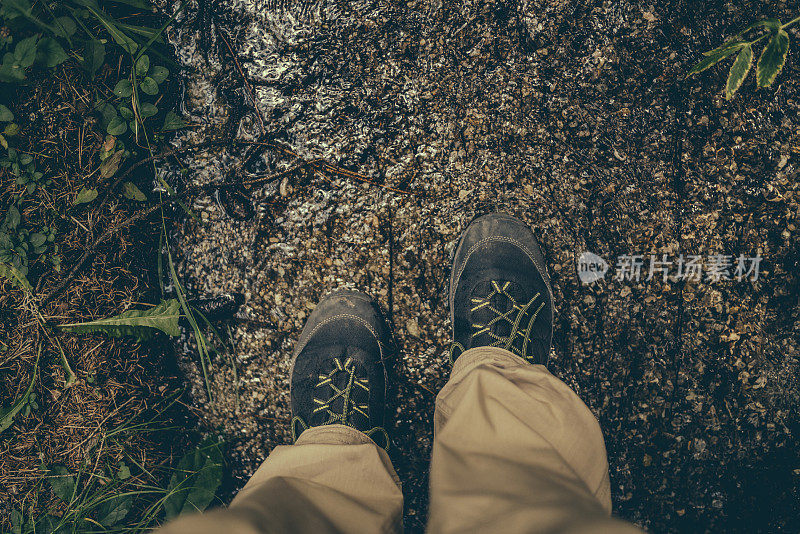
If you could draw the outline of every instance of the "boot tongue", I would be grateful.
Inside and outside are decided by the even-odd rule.
[[[470,346],[504,345],[511,333],[515,319],[521,308],[520,300],[523,296],[520,286],[513,282],[497,280],[486,282],[481,282],[474,287],[470,301],[472,327],[473,337]]]
[[[335,350],[327,357],[322,365],[313,394],[314,400],[314,412],[311,419],[311,425],[316,426],[328,424],[343,424],[361,429],[369,427],[369,393],[367,375],[366,371],[358,360],[360,349],[351,347],[342,347],[341,350]]]

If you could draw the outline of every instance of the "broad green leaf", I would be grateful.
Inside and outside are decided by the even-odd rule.
[[[14,116],[10,109],[4,105],[0,104],[0,122],[10,122],[14,120]]]
[[[29,293],[33,292],[33,288],[23,273],[12,265],[5,263],[0,263],[0,277],[7,279],[12,285]]]
[[[97,189],[88,189],[83,186],[73,201],[73,205],[76,205],[88,203],[94,200],[98,195]]]
[[[9,147],[8,142],[5,137],[1,134],[0,135],[0,146],[1,146],[7,150]]]
[[[185,513],[190,513],[205,510],[212,501],[222,479],[222,454],[217,443],[209,439],[204,442],[198,449],[189,453],[182,458],[172,476],[167,491],[167,496],[164,501],[164,507],[167,519],[171,519]]]
[[[122,494],[110,497],[100,503],[96,510],[97,515],[97,519],[103,526],[108,527],[114,526],[124,519],[130,511],[133,503],[131,495]]]
[[[169,70],[162,66],[153,66],[150,71],[150,75],[157,84],[163,83],[167,78],[169,74]]]
[[[64,62],[68,57],[66,53],[59,43],[54,39],[47,37],[40,40],[37,46],[37,58],[38,63],[48,68],[52,68]]]
[[[31,17],[32,9],[31,2],[28,0],[6,0],[1,4],[4,4],[4,7],[9,9],[18,11],[22,15],[27,18]],[[4,13],[5,16],[12,16],[13,11]]]
[[[0,407],[0,433],[9,428],[13,422],[14,418],[17,414],[27,403],[33,389],[38,368],[39,353],[35,362],[31,380],[24,394],[9,408]]]
[[[171,336],[180,336],[178,321],[181,316],[179,310],[180,305],[177,299],[162,301],[159,305],[147,310],[129,310],[117,316],[89,322],[64,324],[59,326],[61,330],[74,333],[104,333],[114,337],[133,336],[140,340],[149,339],[157,330]]]
[[[728,100],[732,99],[735,94],[739,89],[751,68],[753,56],[752,48],[749,44],[742,48],[732,66],[730,70],[726,86],[725,95]]]
[[[121,106],[118,110],[120,115],[126,120],[131,120],[135,117],[131,109],[127,107],[123,106]]]
[[[20,129],[19,125],[16,123],[9,123],[11,124],[7,124],[3,131],[3,134],[7,136],[12,137],[18,134]]]
[[[98,110],[101,112],[102,118],[102,122],[107,126],[117,116],[117,112],[115,107],[109,103],[101,103]]]
[[[186,127],[186,125],[182,118],[172,111],[169,111],[166,116],[163,125],[162,130],[177,130]]]
[[[25,69],[14,63],[15,61],[12,54],[7,53],[4,58],[2,65],[0,65],[0,82],[11,83],[15,83],[23,80],[26,78],[25,73]]]
[[[129,199],[138,201],[143,202],[147,200],[146,196],[142,192],[136,185],[128,181],[123,183],[123,195]]]
[[[105,45],[101,42],[97,40],[92,40],[87,42],[84,51],[82,66],[89,74],[93,79],[96,75],[97,71],[101,68],[105,61]]]
[[[131,96],[133,92],[133,88],[131,82],[127,79],[119,80],[115,86],[113,91],[116,96],[124,98],[127,98]]]
[[[46,240],[46,236],[42,234],[37,232],[30,235],[29,238],[30,243],[35,247],[39,247],[44,244]]]
[[[687,75],[687,77],[705,70],[709,68],[725,58],[738,51],[745,44],[741,43],[734,46],[719,50],[715,54],[707,56],[691,69]]]
[[[76,23],[74,21],[71,17],[63,16],[55,18],[53,25],[54,32],[57,36],[66,38],[74,35],[77,29]]]
[[[148,95],[152,96],[158,94],[158,84],[150,77],[145,77],[140,83],[140,87],[143,92]]]
[[[780,30],[782,25],[781,21],[776,18],[769,18],[762,21],[764,26],[765,27],[772,32],[776,32]]]
[[[740,39],[731,39],[718,47],[709,51],[703,53],[704,56],[712,56],[731,48],[738,48],[743,45],[748,43]]]
[[[135,65],[135,71],[138,76],[146,76],[148,72],[150,67],[150,63],[149,58],[145,53],[144,55],[140,56]]]
[[[17,228],[19,224],[21,219],[21,215],[17,207],[14,204],[10,205],[6,214],[5,224],[10,228],[13,229]],[[12,153],[13,149],[9,149],[9,155]]]
[[[158,108],[154,104],[146,102],[142,102],[139,108],[139,112],[142,119],[150,118],[158,113]]]
[[[69,504],[72,500],[75,490],[75,480],[66,467],[62,465],[55,465],[49,469],[48,480],[56,496],[65,503]]]
[[[781,25],[781,21],[776,18],[766,18],[753,23],[740,32],[740,34],[743,34],[750,30],[754,29],[758,27],[764,27],[772,32],[776,32],[780,29]]]
[[[756,71],[756,76],[758,87],[767,87],[771,85],[784,65],[789,48],[789,36],[784,30],[780,30],[770,38],[769,42],[765,47],[758,61]]]
[[[15,46],[14,57],[19,65],[23,68],[31,67],[36,59],[36,47],[38,36],[33,36],[22,40]]]
[[[109,123],[107,129],[107,133],[111,135],[118,136],[124,134],[127,130],[127,125],[125,121],[119,116],[115,116]]]

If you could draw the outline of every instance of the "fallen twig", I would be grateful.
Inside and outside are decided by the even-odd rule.
[[[136,213],[124,221],[107,229],[86,248],[77,262],[70,270],[66,277],[41,299],[41,303],[46,303],[59,294],[72,282],[89,258],[96,252],[98,247],[118,232],[145,219],[162,207],[191,197],[198,194],[207,194],[227,188],[265,183],[279,179],[303,167],[307,166],[318,172],[354,179],[401,194],[411,195],[415,193],[377,183],[358,173],[328,163],[320,159],[307,161],[290,149],[271,142],[243,141],[211,141],[178,149],[165,151],[141,160],[131,165],[117,178],[108,191],[115,189],[133,170],[147,163],[168,157],[181,155],[196,150],[218,146],[240,145],[263,146],[269,147],[295,157],[299,163],[283,171],[266,176],[242,181],[232,181],[195,186]],[[108,200],[104,197],[103,204]]]

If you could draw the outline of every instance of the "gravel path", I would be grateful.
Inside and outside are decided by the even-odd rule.
[[[246,302],[229,326],[235,357],[215,359],[212,373],[213,407],[208,402],[197,358],[188,343],[180,359],[193,385],[194,404],[208,428],[222,431],[229,440],[235,484],[240,486],[275,445],[289,442],[288,374],[292,345],[313,305],[329,290],[346,285],[373,293],[390,312],[401,349],[396,371],[395,463],[405,486],[407,529],[418,532],[424,523],[433,398],[447,378],[448,319],[445,293],[449,254],[459,233],[474,216],[494,209],[516,214],[535,228],[546,254],[556,301],[556,327],[550,368],[577,391],[598,417],[607,439],[615,513],[654,531],[800,529],[799,313],[800,127],[794,50],[774,89],[756,91],[751,78],[732,103],[720,98],[725,73],[716,68],[688,81],[683,77],[700,53],[763,14],[790,18],[784,3],[750,2],[741,7],[721,2],[548,1],[323,1],[319,3],[230,0],[196,4],[179,17],[181,30],[171,36],[186,71],[185,113],[198,125],[180,143],[234,138],[271,144],[211,149],[183,162],[189,173],[163,169],[177,188],[218,180],[261,182],[197,200],[193,206],[206,225],[187,219],[171,238],[189,291],[196,298],[241,291]],[[683,281],[646,280],[650,256],[762,255],[759,280]],[[583,286],[576,273],[577,258],[588,249],[612,264],[604,280]],[[644,255],[642,280],[617,280],[617,256]]]

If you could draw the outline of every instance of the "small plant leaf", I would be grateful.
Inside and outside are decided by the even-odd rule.
[[[75,480],[67,468],[62,465],[54,465],[49,471],[48,476],[48,480],[56,496],[65,503],[69,504],[73,498],[75,487]]]
[[[130,108],[124,106],[120,106],[118,109],[120,115],[126,120],[131,120],[134,118],[134,114]]]
[[[21,409],[28,404],[28,400],[33,389],[38,368],[38,364],[40,352],[37,356],[30,383],[24,393],[10,408],[0,407],[0,433],[1,433],[10,427],[13,422],[14,418]]]
[[[116,96],[123,98],[127,98],[131,96],[133,92],[133,87],[131,83],[128,79],[121,79],[115,86],[113,91]]]
[[[772,84],[784,65],[789,48],[789,36],[784,30],[780,30],[772,36],[763,51],[758,61],[756,71],[756,76],[758,87],[768,87]]]
[[[150,77],[146,77],[141,81],[140,86],[141,90],[146,94],[152,96],[158,94],[159,89],[158,88],[158,84]]]
[[[126,463],[120,461],[119,468],[117,474],[117,478],[120,480],[126,480],[131,477],[130,469]]]
[[[109,103],[102,103],[97,106],[97,110],[101,113],[102,119],[102,123],[107,127],[110,122],[117,116],[117,112],[115,107]]]
[[[781,21],[776,18],[766,18],[753,23],[740,32],[740,34],[743,34],[750,30],[754,29],[758,27],[764,27],[772,32],[776,32],[780,29],[781,25]]]
[[[46,236],[42,234],[37,232],[30,235],[29,239],[31,243],[34,247],[40,247],[44,244],[46,240]]]
[[[186,125],[182,118],[172,111],[169,111],[166,115],[162,129],[166,131],[171,130],[177,130],[186,127]]]
[[[732,66],[730,70],[726,86],[725,94],[727,100],[732,99],[735,94],[739,89],[751,68],[753,56],[752,47],[748,44],[742,48]]]
[[[124,119],[123,119],[117,115],[109,123],[107,129],[107,133],[114,136],[118,136],[124,134],[127,130],[127,125]]]
[[[4,129],[3,134],[12,137],[18,134],[20,129],[19,125],[16,123],[8,123]]]
[[[6,214],[5,223],[9,228],[13,229],[17,228],[19,224],[21,219],[21,215],[17,207],[11,204]],[[9,152],[10,154],[13,149],[10,149]]]
[[[22,40],[17,44],[13,55],[20,67],[25,68],[30,67],[34,62],[36,58],[37,41],[38,37],[36,35]]]
[[[12,285],[29,293],[33,291],[31,284],[23,273],[12,265],[5,263],[0,263],[0,277],[7,279]]]
[[[63,16],[55,18],[53,25],[54,32],[57,36],[66,38],[74,35],[77,29],[76,23],[74,21],[71,17]]]
[[[101,502],[97,509],[97,521],[106,527],[110,527],[116,525],[126,517],[130,511],[133,503],[131,495],[123,495],[125,494],[111,497]]]
[[[139,109],[139,112],[142,119],[146,119],[152,117],[158,113],[158,108],[154,104],[146,102],[142,102]]]
[[[162,66],[153,66],[150,71],[150,75],[156,83],[160,84],[164,82],[167,78],[169,74],[169,70]]]
[[[704,58],[689,71],[687,77],[706,70],[725,58],[738,51],[745,43],[739,43],[734,46],[718,50],[715,54],[710,55]]]
[[[73,205],[76,205],[88,203],[94,200],[98,195],[97,189],[88,189],[83,186],[73,201]]]
[[[212,501],[222,479],[222,454],[218,444],[211,439],[207,439],[199,447],[182,458],[172,476],[167,491],[167,496],[164,501],[164,507],[167,519],[171,519],[185,513],[190,513],[205,510]]]
[[[101,42],[97,40],[92,40],[87,42],[84,51],[82,66],[89,74],[91,78],[95,77],[98,70],[101,68],[105,61],[105,45]]]
[[[37,59],[38,63],[48,68],[52,68],[64,62],[68,57],[66,53],[59,43],[54,39],[47,37],[42,39],[38,42],[37,49]]]
[[[162,301],[159,305],[147,310],[129,310],[117,316],[89,322],[64,324],[59,326],[61,330],[74,333],[104,333],[113,337],[133,336],[140,340],[149,339],[157,330],[171,336],[180,336],[178,321],[181,316],[179,310],[180,304],[177,299]]]
[[[109,178],[117,172],[121,163],[125,150],[118,150],[112,155],[104,160],[100,167],[100,176],[103,180]]]
[[[147,199],[143,192],[134,184],[128,181],[123,183],[123,194],[126,198],[142,202],[146,201]]]
[[[137,76],[146,76],[149,70],[150,66],[150,62],[149,57],[144,53],[136,62],[135,67],[135,71]]]
[[[4,105],[0,104],[0,122],[10,122],[14,120],[14,116],[10,109]]]
[[[735,38],[728,41],[724,43],[718,47],[709,51],[703,53],[704,56],[712,56],[717,54],[725,50],[732,48],[737,48],[742,45],[747,44],[747,42],[740,39]]]

